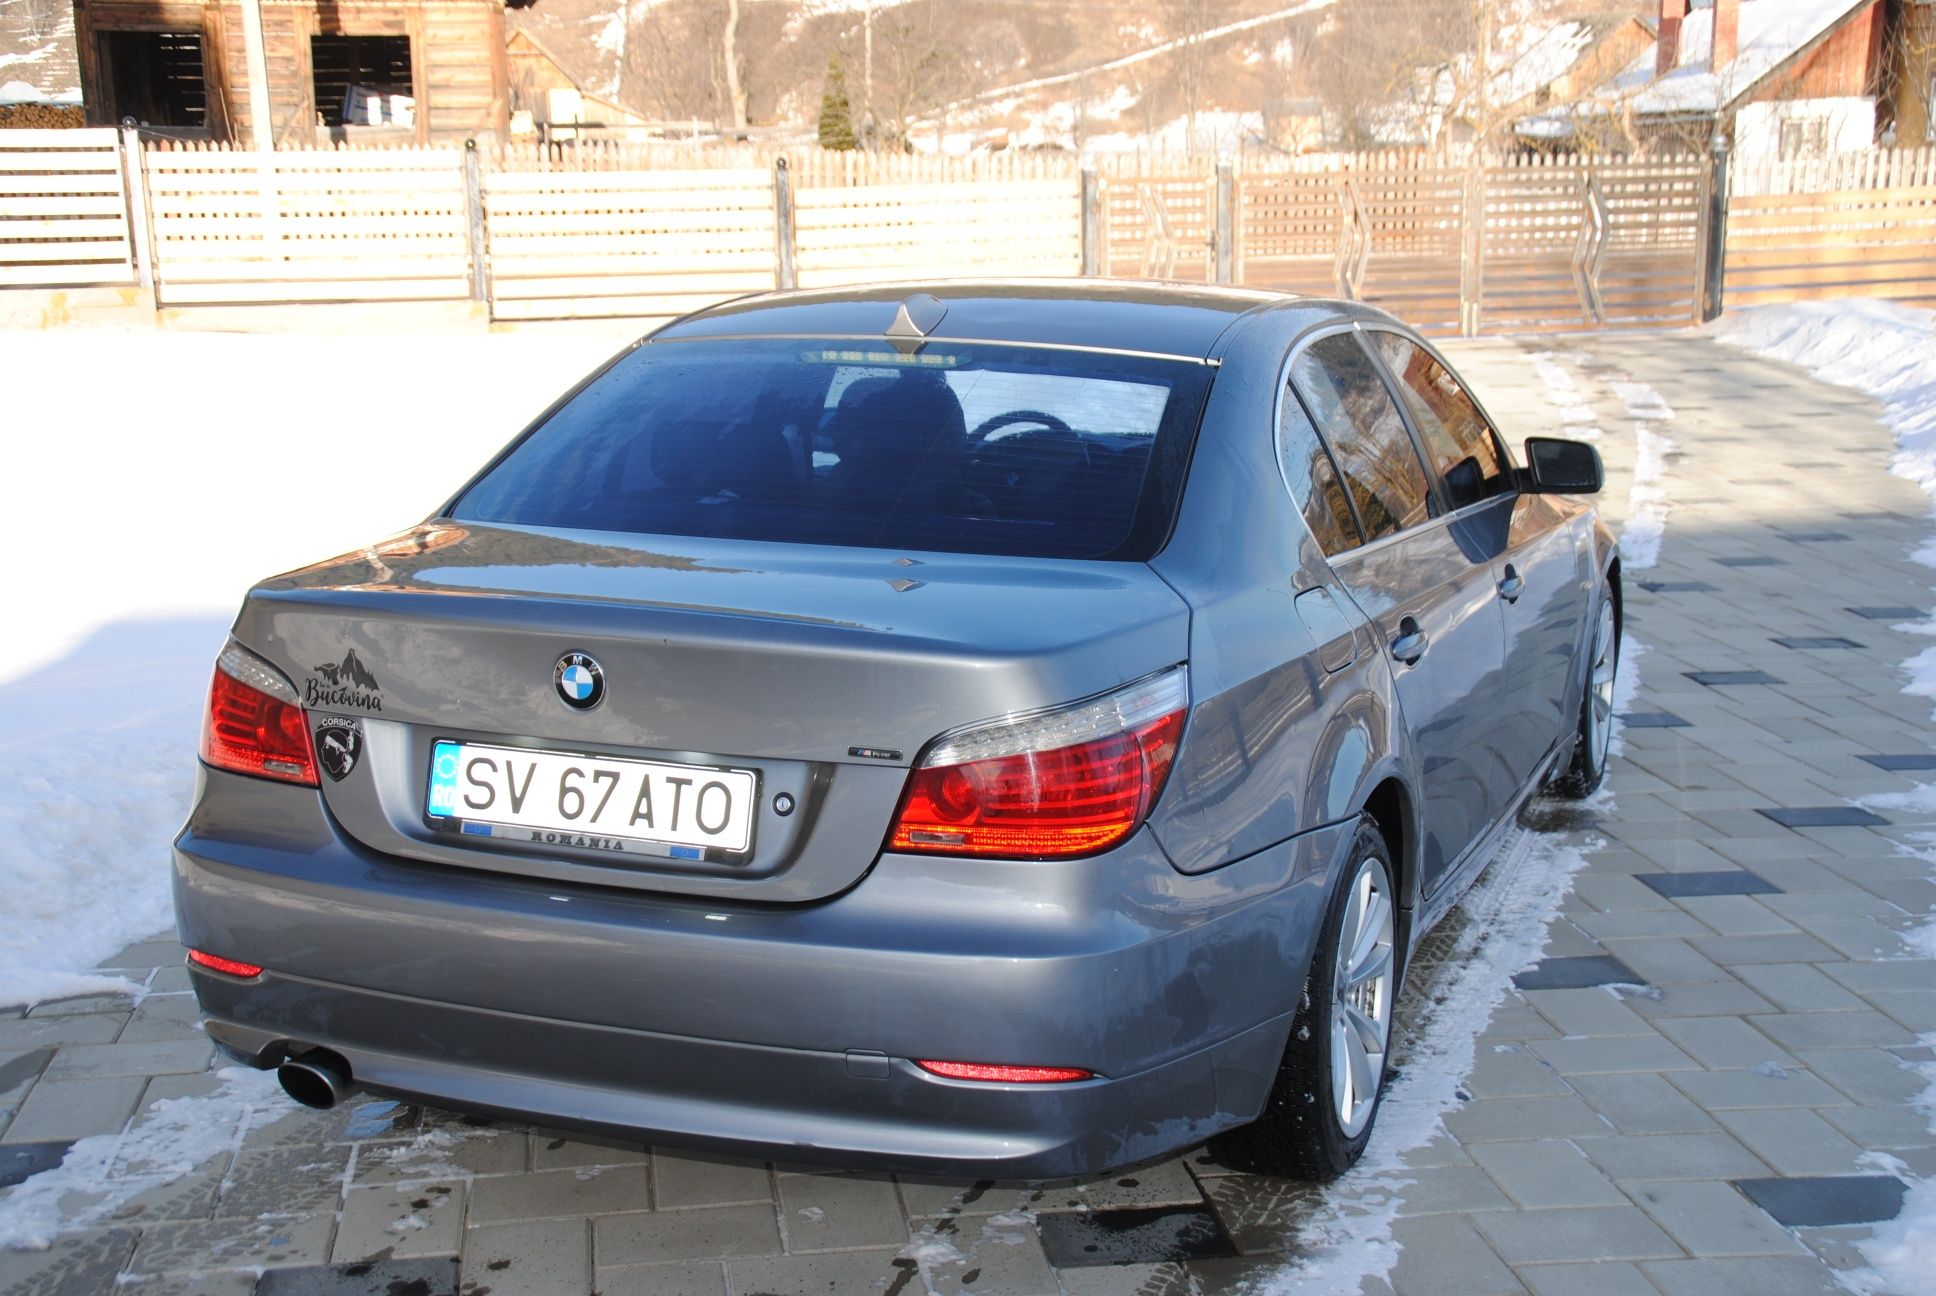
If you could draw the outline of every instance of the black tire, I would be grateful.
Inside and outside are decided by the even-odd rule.
[[[1359,1159],[1369,1139],[1386,1079],[1392,1004],[1402,980],[1403,931],[1391,886],[1395,875],[1386,839],[1370,815],[1359,819],[1348,863],[1334,885],[1279,1069],[1262,1114],[1250,1124],[1221,1136],[1213,1146],[1213,1154],[1235,1167],[1262,1174],[1320,1182],[1337,1179]],[[1380,880],[1390,916],[1389,976],[1384,995],[1385,1048],[1378,1054],[1367,1107],[1362,1110],[1356,1129],[1347,1129],[1342,1117],[1334,1067],[1336,1033],[1332,1028],[1332,1009],[1337,988],[1339,946],[1347,910],[1357,879],[1369,865]]]
[[[1621,639],[1617,601],[1611,587],[1607,588],[1596,612],[1595,627],[1587,655],[1587,664],[1572,756],[1565,770],[1548,781],[1547,792],[1566,799],[1579,800],[1589,797],[1600,788],[1606,773],[1613,718],[1611,708],[1613,679],[1617,671]]]

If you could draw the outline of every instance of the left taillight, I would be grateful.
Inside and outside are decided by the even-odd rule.
[[[1160,796],[1180,741],[1188,706],[1187,670],[1180,665],[1144,678],[1110,694],[1066,707],[953,731],[936,741],[913,771],[887,846],[900,852],[1031,859],[1066,858],[1099,852],[1123,841],[1141,824]]]
[[[306,717],[294,686],[275,667],[232,641],[224,648],[213,674],[199,751],[204,762],[219,769],[309,786],[317,786],[316,762]]]

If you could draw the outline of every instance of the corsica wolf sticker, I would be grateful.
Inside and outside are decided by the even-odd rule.
[[[314,732],[317,758],[324,772],[334,781],[340,782],[353,770],[360,756],[363,740],[360,721],[350,717],[322,716]]]

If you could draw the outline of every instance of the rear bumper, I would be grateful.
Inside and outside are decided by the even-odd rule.
[[[1241,1035],[1138,1075],[1059,1085],[995,1085],[945,1080],[922,1071],[906,1059],[777,1048],[503,1015],[268,975],[255,985],[200,973],[195,978],[212,1039],[259,1065],[273,1065],[294,1040],[325,1042],[345,1057],[356,1080],[367,1088],[444,1107],[621,1137],[815,1165],[886,1168],[932,1175],[1008,1179],[1058,1179],[1095,1173],[1183,1148],[1252,1115],[1282,1052],[1287,1020],[1268,1021]],[[1247,1112],[1224,1110],[1220,1097],[1246,1105]],[[277,1019],[274,1027],[246,1022],[267,1015]]]
[[[270,969],[251,982],[191,970],[213,1039],[264,1066],[292,1048],[323,1045],[344,1055],[362,1084],[449,1107],[800,1162],[884,1167],[942,1175],[1040,1179],[1085,1175],[1176,1150],[1255,1116],[1266,1097],[1312,946],[1340,829],[1321,829],[1206,876],[1177,875],[1145,832],[1105,857],[1056,865],[886,857],[847,894],[812,906],[754,907],[579,888],[404,861],[368,852],[338,833],[313,791],[213,773],[174,854],[177,910],[187,944]],[[996,1085],[940,1079],[913,1065],[917,1058],[1088,1067],[1097,1078],[1064,1085]]]

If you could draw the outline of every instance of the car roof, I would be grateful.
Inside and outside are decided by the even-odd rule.
[[[720,337],[882,337],[896,323],[902,304],[922,295],[936,298],[947,312],[921,336],[958,341],[987,341],[1080,347],[1201,359],[1211,356],[1217,342],[1237,318],[1257,310],[1294,303],[1309,307],[1323,304],[1281,293],[1222,286],[1084,277],[1034,280],[925,280],[820,290],[772,292],[735,299],[679,319],[653,335],[651,341]]]

